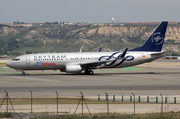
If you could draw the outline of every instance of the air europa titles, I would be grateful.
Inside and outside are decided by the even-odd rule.
[[[57,64],[55,63],[49,63],[45,62],[47,63],[43,63],[40,65],[52,65],[52,66]]]
[[[52,66],[57,64],[55,63],[47,63],[49,62],[44,63],[41,61],[37,61],[34,65],[34,66],[38,66],[42,65],[43,66],[47,66],[51,65]]]

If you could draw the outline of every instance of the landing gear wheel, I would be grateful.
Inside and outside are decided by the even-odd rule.
[[[25,72],[22,72],[22,75],[25,75]]]
[[[90,69],[86,69],[85,72],[86,75],[93,75],[95,73]]]
[[[86,76],[87,75],[89,75],[89,70],[87,68],[85,71]]]
[[[93,75],[94,73],[91,69],[89,72],[90,75]]]

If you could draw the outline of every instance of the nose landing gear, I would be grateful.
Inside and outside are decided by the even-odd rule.
[[[22,75],[25,75],[25,72],[22,72]]]

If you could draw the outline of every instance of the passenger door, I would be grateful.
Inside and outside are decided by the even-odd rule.
[[[30,65],[30,56],[26,56],[25,59],[26,57],[26,64],[29,65]]]

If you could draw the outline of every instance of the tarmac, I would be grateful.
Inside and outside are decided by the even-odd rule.
[[[80,98],[80,91],[83,92],[85,98],[97,99],[99,94],[104,101],[105,97],[105,92],[108,93],[110,100],[112,100],[114,94],[116,97],[116,99],[120,101],[123,95],[128,101],[133,92],[136,96],[136,101],[138,100],[138,96],[144,97],[144,102],[146,102],[146,96],[153,97],[153,103],[147,104],[136,104],[136,113],[144,113],[161,112],[161,103],[155,104],[155,98],[158,97],[160,103],[161,99],[160,93],[164,98],[168,96],[168,103],[162,108],[167,111],[179,111],[180,97],[180,61],[174,60],[165,60],[147,63],[133,67],[118,69],[109,69],[95,70],[93,75],[84,75],[83,73],[77,74],[72,74],[62,73],[58,71],[33,71],[27,72],[26,71],[27,75],[23,76],[18,72],[5,66],[0,66],[0,96],[2,99],[5,95],[4,90],[8,91],[10,97],[30,97],[30,89],[33,93],[33,97],[56,97],[55,91],[59,92],[58,93],[59,97],[73,97]],[[110,104],[110,113],[133,113],[133,104]],[[88,103],[91,113],[102,113],[107,111],[107,106],[104,104],[100,104],[94,105]],[[56,108],[56,105],[49,106],[47,110],[44,105],[33,105],[33,110],[36,112],[55,112]],[[60,112],[66,112],[72,114],[76,108],[76,104],[65,104],[60,106],[59,104]],[[30,106],[26,105],[22,106],[23,105],[15,105],[16,111],[21,112],[30,112]],[[177,97],[175,105],[174,103],[174,97]],[[81,112],[81,108],[80,110],[77,114]]]

